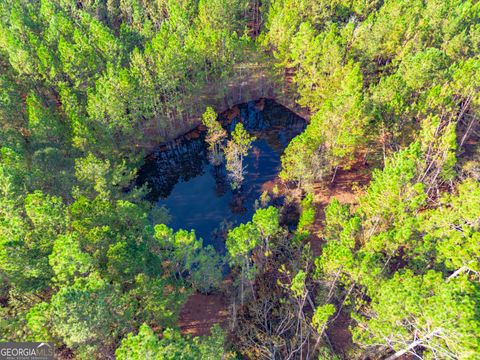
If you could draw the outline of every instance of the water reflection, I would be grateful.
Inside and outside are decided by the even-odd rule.
[[[150,190],[147,198],[159,206],[165,206],[169,209],[172,220],[168,225],[175,229],[195,229],[197,235],[203,238],[205,244],[212,244],[220,251],[224,246],[224,236],[228,228],[242,222],[249,221],[255,210],[255,202],[262,194],[262,186],[267,182],[274,180],[280,169],[280,156],[290,140],[304,129],[306,121],[284,107],[270,100],[240,104],[238,115],[230,121],[224,121],[230,134],[238,122],[242,122],[247,130],[257,137],[249,154],[245,159],[246,173],[242,188],[235,191],[231,190],[224,164],[217,166],[210,164],[207,157],[208,151],[204,132],[194,131],[160,148],[148,158],[145,165],[140,169],[137,181],[139,185],[146,184]]]

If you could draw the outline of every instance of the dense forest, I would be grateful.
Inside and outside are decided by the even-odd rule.
[[[470,0],[2,0],[0,10],[0,341],[51,341],[61,359],[480,359],[480,1]],[[155,145],[166,143],[202,124],[213,164],[225,163],[232,189],[240,192],[254,138],[240,122],[229,135],[217,115],[254,95],[274,98],[309,116],[306,129],[289,143],[281,158],[282,167],[276,185],[262,194],[251,221],[225,228],[225,251],[217,251],[191,229],[172,230],[166,213],[147,200],[148,186],[135,186],[137,172]],[[195,294],[221,294],[229,306],[228,320],[212,326],[208,335],[193,337],[180,331],[177,318],[189,297]],[[347,189],[349,200],[332,195],[342,186]],[[296,226],[286,225],[293,216]]]

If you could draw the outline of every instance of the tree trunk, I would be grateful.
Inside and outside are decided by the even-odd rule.
[[[402,350],[398,351],[389,357],[384,360],[394,360],[409,352],[418,346],[425,342],[425,340],[429,339],[436,335],[436,334],[440,332],[441,329],[434,329],[429,335],[428,333],[426,337],[425,338],[414,341],[406,348]]]

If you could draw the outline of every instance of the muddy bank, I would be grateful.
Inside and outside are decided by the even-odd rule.
[[[294,92],[285,79],[277,79],[270,72],[267,65],[259,65],[237,70],[237,75],[225,83],[211,84],[204,89],[201,94],[188,99],[184,99],[182,106],[184,110],[178,117],[174,127],[164,128],[159,128],[158,121],[151,121],[143,126],[144,139],[139,146],[144,149],[145,153],[150,153],[161,143],[166,143],[180,136],[196,129],[201,123],[201,117],[207,106],[211,106],[218,114],[227,114],[235,111],[236,105],[260,99],[268,99],[273,100],[308,121],[311,115],[308,109],[302,108],[296,104]]]

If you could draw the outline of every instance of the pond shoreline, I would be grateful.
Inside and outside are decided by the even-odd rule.
[[[279,96],[274,95],[270,96],[263,96],[256,98],[254,97],[252,100],[238,103],[228,108],[219,110],[215,109],[217,111],[220,120],[230,118],[234,114],[235,114],[238,107],[253,101],[257,103],[264,101],[273,101],[286,108],[299,117],[303,118],[306,122],[308,124],[311,118],[312,114],[309,109],[301,107],[292,100],[286,100],[286,96]],[[168,140],[163,141],[156,144],[150,142],[146,145],[144,147],[146,154],[144,157],[145,161],[154,154],[159,149],[186,137],[193,133],[205,131],[205,129],[202,124],[201,117],[196,117],[191,119],[191,124],[188,128],[184,129],[180,133],[173,136]]]
[[[146,185],[149,190],[145,197],[158,207],[167,209],[170,216],[169,224],[174,230],[185,229],[195,229],[198,236],[204,239],[207,245],[212,244],[218,250],[224,248],[224,236],[220,236],[226,228],[236,224],[250,221],[254,211],[259,205],[259,199],[263,196],[263,202],[276,202],[283,186],[278,184],[278,174],[281,168],[281,157],[290,140],[305,130],[307,121],[289,109],[271,99],[262,99],[237,105],[220,115],[219,120],[230,134],[239,122],[243,123],[246,131],[255,136],[249,156],[244,158],[245,176],[241,189],[231,189],[228,173],[224,163],[212,164],[208,159],[208,145],[205,141],[206,129],[202,124],[174,140],[159,145],[146,157],[144,165],[139,169],[136,184],[140,186]]]

